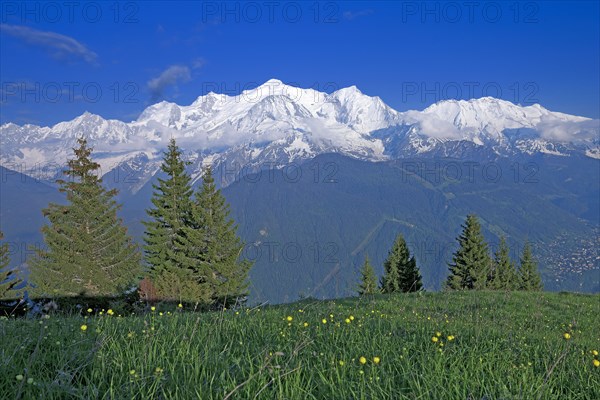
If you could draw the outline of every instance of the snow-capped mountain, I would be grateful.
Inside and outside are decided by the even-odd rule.
[[[77,137],[84,135],[94,147],[96,158],[102,167],[102,172],[117,171],[137,177],[128,189],[137,191],[159,169],[161,154],[170,138],[176,138],[191,163],[190,172],[195,179],[199,177],[202,164],[224,164],[255,169],[268,162],[281,166],[321,154],[334,152],[365,160],[376,161],[428,153],[459,157],[465,144],[501,155],[546,153],[558,155],[580,154],[600,159],[600,121],[550,111],[539,105],[524,107],[506,101],[488,97],[466,101],[441,101],[421,111],[399,112],[389,107],[378,97],[367,96],[354,86],[341,89],[330,94],[286,85],[273,79],[258,87],[235,96],[213,93],[205,94],[186,107],[164,101],[147,107],[135,121],[127,123],[115,120],[107,120],[87,112],[73,120],[46,127],[8,123],[0,127],[1,149],[0,162],[3,166],[43,180],[53,180],[68,157]]]

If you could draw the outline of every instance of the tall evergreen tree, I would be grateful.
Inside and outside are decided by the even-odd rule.
[[[67,168],[63,173],[69,178],[65,180],[57,180],[61,192],[66,194],[66,204],[51,203],[43,212],[49,223],[41,228],[47,249],[36,249],[36,254],[30,262],[31,280],[34,285],[33,293],[40,295],[114,295],[134,282],[140,272],[140,254],[122,221],[116,214],[120,207],[114,199],[117,190],[106,190],[102,185],[102,179],[98,175],[99,165],[90,158],[92,149],[88,147],[86,139],[78,138],[78,147],[74,148],[75,158],[68,160]]]
[[[205,299],[211,298],[213,302],[222,305],[244,301],[247,295],[248,273],[253,263],[240,258],[244,244],[237,235],[237,227],[230,217],[230,210],[225,198],[215,184],[211,168],[207,166],[203,173],[203,183],[200,191],[196,193],[189,224],[182,229],[183,233],[178,245],[186,250],[180,253],[178,260],[182,266],[193,271],[193,275],[202,288],[202,294]]]
[[[519,289],[529,291],[539,291],[543,290],[543,286],[537,264],[533,259],[530,243],[526,241],[520,261],[519,276]]]
[[[10,261],[9,252],[9,247],[7,243],[3,243],[0,247],[0,299],[13,299],[19,296],[20,292],[15,288],[23,282],[16,274],[14,270],[8,269]],[[3,240],[3,234],[0,230],[0,240]]]
[[[444,286],[449,290],[481,289],[485,288],[488,277],[491,262],[488,251],[488,247],[481,232],[481,227],[476,216],[471,214],[467,216],[466,223],[462,226],[463,230],[461,234],[457,239],[460,248],[454,253],[452,262],[449,266],[450,270],[450,274]]]
[[[514,263],[510,258],[510,250],[504,237],[501,237],[500,243],[498,248],[494,254],[494,258],[492,264],[492,271],[490,275],[490,279],[488,283],[488,287],[493,290],[514,290],[518,288],[516,271]]]
[[[362,296],[365,295],[371,295],[377,293],[379,290],[377,284],[377,279],[376,274],[369,260],[368,256],[366,256],[361,270],[361,278],[360,283],[358,287],[358,294]]]
[[[416,263],[414,256],[411,256],[408,263],[404,265],[401,271],[401,286],[403,292],[415,292],[419,291],[423,288],[421,275]]]
[[[381,281],[381,288],[384,293],[403,292],[412,292],[420,290],[422,287],[421,277],[418,269],[416,265],[416,260],[411,256],[405,240],[402,235],[398,235],[392,248],[389,253],[384,265],[384,275]]]
[[[188,301],[199,301],[198,288],[195,284],[192,270],[181,266],[178,260],[183,250],[180,244],[183,228],[190,224],[193,191],[191,187],[191,179],[185,170],[186,162],[182,160],[182,153],[175,140],[171,138],[160,169],[166,178],[158,178],[158,184],[153,184],[154,191],[151,200],[153,208],[146,210],[151,220],[143,222],[145,226],[144,246],[145,260],[149,269],[148,273],[155,289],[158,298],[169,300]]]

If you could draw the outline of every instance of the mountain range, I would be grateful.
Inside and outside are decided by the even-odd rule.
[[[354,86],[327,93],[287,85],[273,78],[254,89],[244,91],[236,96],[209,92],[186,107],[164,101],[147,107],[135,121],[108,120],[87,112],[77,118],[48,127],[7,123],[0,126],[2,141],[0,165],[40,179],[52,182],[70,153],[77,137],[84,135],[95,149],[95,154],[104,174],[118,168],[136,183],[121,186],[122,190],[135,192],[155,174],[159,167],[161,154],[170,138],[175,138],[186,153],[186,158],[191,162],[190,173],[195,180],[201,176],[201,165],[210,164],[255,171],[266,164],[281,167],[290,163],[308,160],[320,154],[335,153],[366,161],[382,161],[420,155],[432,155],[464,158],[471,149],[484,149],[497,156],[531,155],[541,153],[565,156],[576,154],[600,159],[600,121],[547,110],[538,104],[523,107],[504,100],[487,97],[477,99],[440,101],[421,111],[398,112],[385,104],[379,97],[367,96]]]
[[[108,186],[118,188],[123,217],[133,235],[140,241],[154,183],[159,176],[162,153],[171,137],[182,147],[195,187],[201,182],[202,165],[213,164],[216,179],[229,202],[243,240],[247,243],[244,254],[256,262],[251,274],[252,301],[288,302],[301,296],[330,297],[352,294],[362,260],[368,254],[380,274],[384,260],[396,234],[403,233],[416,256],[427,289],[440,289],[465,214],[474,212],[480,216],[484,232],[493,249],[500,236],[507,236],[515,260],[525,239],[532,242],[547,290],[600,291],[599,226],[600,222],[600,121],[547,110],[538,104],[525,107],[495,98],[440,101],[421,111],[395,111],[378,97],[367,96],[353,86],[328,93],[286,85],[276,79],[235,96],[208,92],[186,107],[164,101],[146,108],[137,119],[128,123],[86,113],[72,120],[45,127],[7,123],[0,126],[1,152],[0,226],[11,246],[13,265],[25,264],[30,245],[42,244],[39,228],[45,222],[40,210],[50,201],[63,200],[54,183],[80,135],[88,138]]]

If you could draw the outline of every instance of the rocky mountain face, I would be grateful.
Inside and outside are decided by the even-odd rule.
[[[364,161],[383,161],[418,156],[438,156],[469,159],[475,153],[484,153],[490,156],[510,156],[546,154],[600,158],[600,121],[547,110],[538,104],[524,107],[506,101],[488,97],[466,101],[441,101],[421,111],[398,112],[385,104],[379,97],[367,96],[354,86],[327,93],[290,86],[273,79],[254,89],[234,96],[209,92],[186,107],[164,101],[146,108],[137,119],[128,123],[116,120],[108,120],[87,112],[77,118],[48,127],[8,123],[0,126],[1,146],[0,165],[44,181],[53,182],[69,155],[77,137],[86,135],[108,180],[126,192],[135,193],[154,176],[159,167],[162,152],[170,138],[176,138],[190,162],[189,171],[196,181],[200,176],[203,165],[222,166],[226,173],[221,183],[225,187],[234,180],[236,174],[254,172],[266,166],[280,168],[293,163],[299,163],[321,154],[337,153]]]

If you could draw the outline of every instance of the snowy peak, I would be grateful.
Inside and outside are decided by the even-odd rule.
[[[233,96],[211,92],[199,97],[187,106],[165,101],[147,107],[136,120],[129,123],[106,119],[88,112],[71,120],[48,127],[7,123],[0,127],[1,146],[0,163],[25,165],[23,172],[41,163],[63,163],[79,135],[87,137],[95,151],[103,168],[109,170],[116,165],[127,165],[144,179],[156,170],[160,157],[170,138],[174,138],[198,168],[204,163],[231,162],[257,166],[265,162],[287,163],[333,152],[371,161],[399,158],[409,155],[428,154],[462,157],[460,150],[465,143],[501,155],[548,153],[558,155],[578,154],[600,159],[600,121],[551,111],[537,104],[525,107],[503,100],[489,97],[467,100],[447,100],[438,102],[421,111],[398,112],[387,105],[378,97],[368,96],[353,85],[330,93],[288,85],[277,79],[271,79],[262,84]]]

